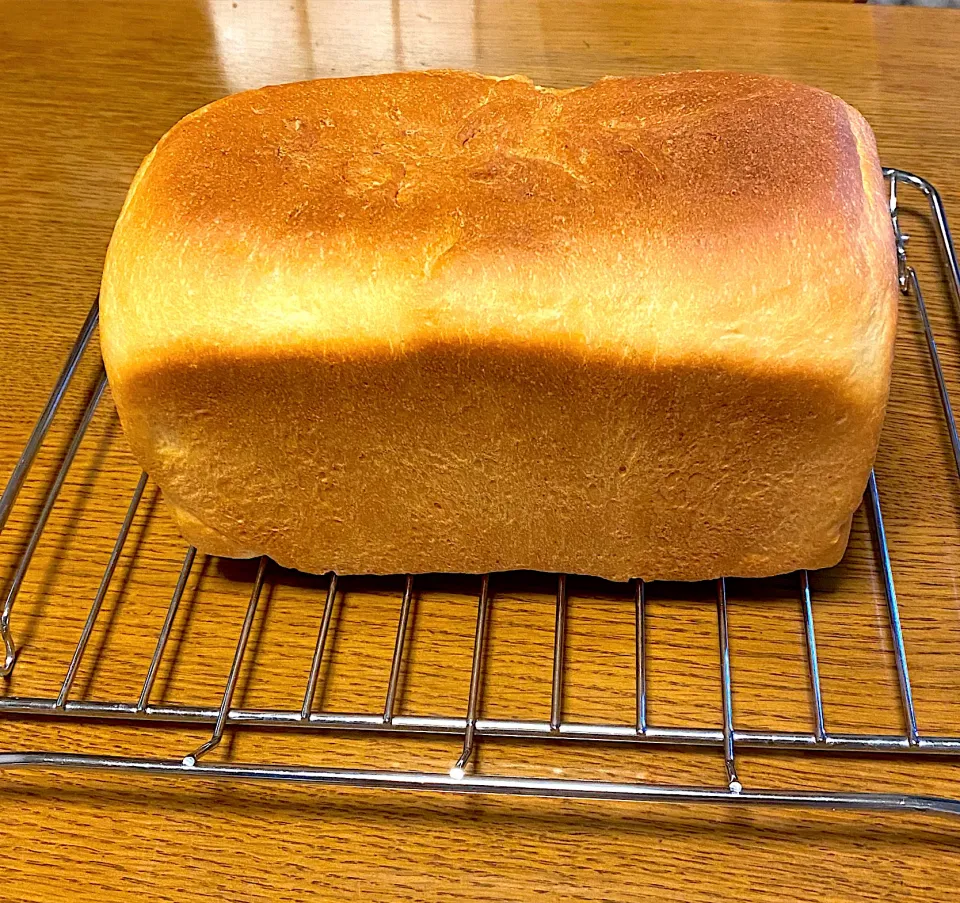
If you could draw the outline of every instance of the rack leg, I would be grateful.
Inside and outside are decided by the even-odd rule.
[[[734,735],[732,713],[732,698],[727,601],[725,579],[721,578],[717,582],[717,602],[720,651],[723,728],[723,743],[724,757],[729,789],[738,795],[742,790],[742,785],[738,778],[735,765]]]
[[[218,714],[212,737],[194,751],[183,758],[183,765],[189,767],[195,766],[199,758],[217,746],[221,741],[233,696],[239,676],[240,667],[252,627],[259,599],[261,595],[268,562],[267,556],[263,556],[260,560],[250,599]]]
[[[907,725],[907,738],[909,746],[918,746],[920,741],[902,630],[888,547],[874,471],[870,472],[866,494],[874,530],[883,578],[899,684],[900,688],[902,707]]]
[[[91,307],[55,384],[0,498],[0,531],[2,531],[53,420],[58,410],[97,325],[99,317],[99,295]]]
[[[302,721],[308,720],[316,691],[320,667],[332,618],[337,591],[338,578],[336,573],[331,572],[325,604],[307,683],[300,716]]]
[[[389,681],[383,713],[383,723],[388,724],[392,723],[393,719],[396,696],[398,688],[408,621],[412,602],[414,579],[413,575],[407,575],[397,631]]]
[[[141,475],[130,503],[94,600],[89,612],[79,641],[76,647],[66,676],[62,684],[56,703],[56,708],[63,709],[75,678],[98,616],[107,593],[121,554],[146,487],[147,475],[144,471]]]
[[[908,267],[909,283],[914,295],[921,320],[929,355],[933,366],[935,379],[951,445],[956,471],[960,477],[960,441],[936,342],[918,279],[914,267]]]
[[[482,676],[483,653],[488,620],[489,598],[489,575],[484,575],[482,579],[481,591],[479,599],[475,639],[468,700],[466,726],[462,751],[450,774],[454,779],[462,779],[465,774],[465,768],[473,752]]]
[[[815,738],[818,743],[826,742],[825,722],[823,707],[821,685],[810,588],[808,571],[800,571],[805,634],[810,676],[810,683],[814,707],[815,729]]]
[[[892,180],[890,210],[898,243],[901,236],[897,219],[896,182],[902,182],[911,185],[921,191],[927,199],[936,225],[936,237],[943,255],[954,302],[960,312],[960,267],[942,199],[936,187],[926,179],[901,170],[887,169],[884,174]],[[901,275],[901,283],[905,283],[905,279]]]
[[[562,716],[563,692],[563,673],[566,617],[567,609],[567,596],[566,575],[559,575],[557,588],[554,647],[552,680],[550,727],[553,732],[559,732]]]
[[[191,571],[196,557],[196,548],[191,546],[186,553],[180,573],[155,649],[137,704],[137,713],[143,713],[146,709],[164,651]]]
[[[0,614],[0,626],[5,652],[4,660],[0,669],[0,676],[9,676],[12,672],[16,657],[16,649],[10,627],[10,621],[13,608],[32,558],[66,477],[105,390],[107,383],[106,373],[101,363],[100,375],[93,394],[84,411],[79,426],[70,443],[52,484],[49,489],[26,546],[20,557]]]
[[[647,729],[646,651],[645,630],[645,582],[637,579],[635,593],[635,669],[636,731],[638,735],[646,735]]]

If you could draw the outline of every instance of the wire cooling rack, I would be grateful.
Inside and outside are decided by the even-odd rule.
[[[405,653],[411,642],[411,609],[418,577],[406,576],[382,706],[373,711],[344,714],[315,705],[323,661],[333,653],[336,639],[330,628],[338,601],[338,577],[330,574],[309,670],[302,686],[284,708],[235,708],[234,696],[271,563],[260,559],[218,706],[193,706],[150,702],[198,552],[188,548],[137,699],[104,701],[76,697],[76,679],[149,481],[144,473],[138,482],[58,692],[49,696],[0,695],[0,716],[111,721],[139,724],[210,725],[210,738],[181,757],[167,759],[78,753],[18,751],[0,753],[0,768],[92,769],[204,778],[264,779],[380,788],[595,799],[698,802],[921,811],[960,815],[960,800],[900,793],[792,791],[745,788],[737,774],[737,750],[756,749],[960,756],[960,736],[926,735],[919,728],[876,478],[871,474],[864,499],[888,616],[888,629],[898,680],[903,733],[839,733],[826,730],[810,580],[804,571],[795,577],[802,614],[812,718],[810,730],[795,732],[734,729],[726,580],[715,582],[721,721],[716,727],[654,726],[648,718],[647,588],[643,582],[633,583],[634,661],[630,677],[636,699],[633,724],[588,723],[563,719],[569,578],[557,576],[549,719],[541,720],[481,718],[491,594],[489,574],[479,580],[467,703],[461,716],[398,713],[398,690]],[[722,752],[727,781],[716,786],[686,786],[485,774],[473,768],[478,740],[507,737],[541,744],[545,763],[553,744],[618,742],[656,748],[666,745],[712,747]],[[451,736],[462,739],[461,752],[446,771],[412,771],[294,766],[262,762],[213,762],[207,756],[231,728],[281,728],[372,735]],[[941,362],[916,270],[909,264],[898,215],[898,189],[918,191],[926,199],[954,301],[960,306],[960,273],[940,195],[928,181],[901,170],[884,170],[889,186],[901,291],[916,304],[957,471],[960,476],[960,444]],[[100,361],[96,385],[35,515],[4,595],[0,626],[5,649],[0,675],[11,676],[18,657],[12,614],[36,548],[108,383]],[[89,347],[99,316],[94,304],[0,500],[0,532],[5,524],[83,357],[98,354]]]

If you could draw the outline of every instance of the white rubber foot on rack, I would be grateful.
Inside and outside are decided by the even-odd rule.
[[[739,781],[735,780],[730,783],[729,787],[730,791],[734,794],[740,794],[743,789],[742,785]]]
[[[455,766],[450,769],[449,774],[451,778],[456,781],[462,781],[465,776],[465,769],[459,766]]]

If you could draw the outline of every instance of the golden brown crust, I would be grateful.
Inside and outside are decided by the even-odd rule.
[[[892,240],[872,134],[860,115],[828,93],[766,77],[707,72],[604,81],[571,92],[537,88],[528,82],[444,71],[312,82],[238,94],[193,113],[167,134],[138,173],[111,243],[101,292],[103,351],[121,418],[137,455],[181,513],[183,532],[203,549],[231,556],[262,553],[303,569],[372,572],[533,568],[625,577],[695,579],[728,573],[750,576],[836,563],[875,452],[888,388],[896,305]]]

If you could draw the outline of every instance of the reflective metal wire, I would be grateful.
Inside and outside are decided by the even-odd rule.
[[[660,727],[649,723],[647,708],[646,585],[638,580],[632,589],[635,614],[635,718],[632,724],[608,724],[563,720],[568,581],[565,574],[557,577],[549,717],[539,721],[482,718],[484,665],[491,606],[489,574],[481,577],[466,712],[460,717],[398,713],[402,667],[411,639],[415,576],[406,577],[382,712],[326,713],[316,698],[321,667],[330,639],[339,579],[331,573],[302,704],[272,711],[233,707],[233,698],[268,570],[267,558],[261,558],[219,706],[151,705],[150,697],[196,557],[195,548],[186,552],[138,699],[109,702],[68,698],[146,486],[145,474],[139,481],[57,697],[0,696],[0,714],[213,725],[211,738],[180,760],[41,752],[0,753],[0,768],[96,769],[172,776],[297,781],[383,788],[660,802],[668,801],[874,809],[960,815],[960,801],[912,794],[799,792],[744,789],[736,771],[736,749],[821,750],[851,754],[917,754],[960,755],[960,736],[922,735],[917,723],[904,636],[876,477],[871,473],[865,496],[885,595],[905,728],[904,734],[832,733],[826,727],[814,622],[815,601],[807,572],[800,573],[800,601],[806,643],[813,721],[811,732],[737,730],[734,723],[734,686],[729,631],[730,603],[725,580],[717,581],[716,596],[720,659],[721,724],[714,728]],[[515,738],[529,741],[703,746],[721,749],[727,774],[726,787],[678,786],[508,777],[467,772],[478,742],[485,737]],[[291,767],[268,763],[202,762],[202,757],[217,746],[228,728],[290,728],[387,734],[461,736],[464,746],[450,773],[407,772]],[[890,211],[895,231],[901,289],[915,300],[959,477],[960,444],[942,363],[917,274],[907,261],[906,238],[899,225],[900,186],[915,189],[927,200],[954,300],[960,311],[960,273],[940,195],[928,181],[900,170],[884,170],[890,182]],[[10,627],[11,612],[41,534],[107,383],[101,368],[97,386],[47,494],[7,591],[0,619],[5,650],[2,675],[12,672],[16,652]],[[4,524],[90,340],[98,318],[94,304],[0,501],[0,530]]]

